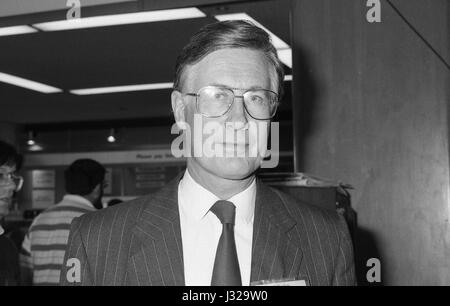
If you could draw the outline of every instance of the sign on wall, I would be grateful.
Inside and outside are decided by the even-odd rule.
[[[32,205],[33,209],[44,209],[49,207],[55,204],[55,194],[54,190],[33,190],[32,193]]]
[[[55,170],[33,170],[32,173],[32,184],[33,188],[55,188]]]

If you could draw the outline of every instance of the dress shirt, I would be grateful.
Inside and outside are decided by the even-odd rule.
[[[210,286],[217,247],[222,231],[222,225],[218,218],[209,209],[220,199],[195,181],[186,169],[183,179],[180,181],[178,189],[178,201],[180,216],[180,223],[182,239],[185,282],[186,286]],[[236,207],[236,217],[234,231],[242,282],[243,286],[248,286],[250,282],[252,241],[256,191],[255,179],[248,188],[228,199],[223,199],[233,203]]]

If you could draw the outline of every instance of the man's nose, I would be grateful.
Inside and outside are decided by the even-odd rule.
[[[248,123],[248,119],[246,115],[246,109],[245,111],[244,101],[242,96],[235,96],[235,99],[229,114],[228,119],[227,121],[235,123],[241,123],[236,126],[236,129],[240,129],[242,124],[242,128],[243,127]]]

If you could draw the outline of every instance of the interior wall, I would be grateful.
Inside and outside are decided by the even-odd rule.
[[[360,281],[364,282],[367,258],[377,257],[381,260],[382,282],[388,285],[450,285],[449,170],[449,144],[448,110],[450,77],[448,68],[402,19],[387,1],[381,1],[381,23],[369,23],[366,18],[367,10],[366,1],[342,0],[299,0],[292,2],[292,25],[294,54],[293,93],[295,125],[295,143],[296,166],[299,171],[339,180],[353,185],[352,204],[358,215],[359,230],[356,244],[357,260]],[[447,0],[391,0],[394,6],[446,61],[450,63],[449,26],[450,6]]]
[[[7,142],[12,145],[16,146],[18,141],[18,125],[14,124],[15,123],[4,122],[0,122],[0,140]]]

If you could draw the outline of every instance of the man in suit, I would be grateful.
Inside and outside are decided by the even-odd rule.
[[[266,32],[246,21],[226,21],[208,25],[193,36],[178,58],[173,91],[171,97],[175,121],[193,143],[192,149],[188,146],[187,169],[159,192],[94,213],[85,215],[73,221],[60,284],[105,285],[245,285],[282,281],[297,284],[301,282],[311,285],[355,285],[352,245],[344,219],[332,211],[325,211],[294,199],[287,195],[263,184],[254,176],[267,153],[265,149],[269,132],[269,127],[258,123],[271,121],[276,112],[284,76],[282,66]],[[201,130],[203,126],[216,127],[212,135]],[[201,151],[208,147],[213,149],[211,154]]]

